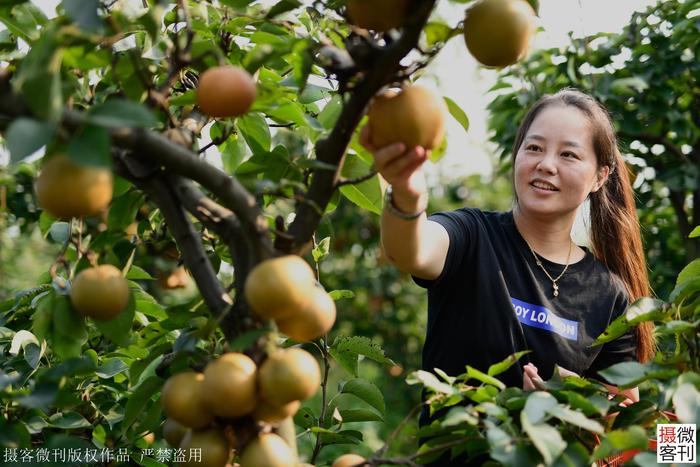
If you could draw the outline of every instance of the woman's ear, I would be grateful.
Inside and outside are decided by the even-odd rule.
[[[609,177],[610,173],[610,167],[606,165],[599,169],[596,175],[596,179],[591,189],[591,192],[597,192],[605,183]]]

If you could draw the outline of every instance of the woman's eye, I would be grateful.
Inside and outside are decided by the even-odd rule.
[[[536,151],[540,149],[539,146],[532,144],[527,146],[526,145],[526,150],[531,151]]]
[[[577,158],[576,154],[569,152],[565,152],[561,154],[563,155],[562,156],[566,158]]]

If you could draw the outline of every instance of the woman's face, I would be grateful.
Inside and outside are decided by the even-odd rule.
[[[575,212],[591,192],[598,190],[606,179],[609,171],[606,166],[599,170],[594,150],[591,125],[584,113],[572,106],[560,105],[551,105],[539,113],[531,125],[517,153],[514,164],[514,174],[515,188],[520,209],[536,214],[545,215],[567,215]]]

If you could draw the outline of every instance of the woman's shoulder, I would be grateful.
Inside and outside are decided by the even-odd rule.
[[[440,211],[435,213],[430,216],[431,218],[442,217],[450,218],[456,220],[481,222],[487,224],[499,224],[503,225],[508,224],[512,224],[513,220],[512,211],[499,211],[483,210],[479,208],[469,207],[464,207],[449,211]]]

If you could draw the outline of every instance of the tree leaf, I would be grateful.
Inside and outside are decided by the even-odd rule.
[[[132,101],[118,98],[113,98],[93,107],[88,114],[89,121],[94,124],[108,128],[127,128],[140,127],[149,128],[158,124],[157,120],[150,111],[142,105]]]
[[[448,384],[442,382],[432,373],[422,370],[418,370],[413,372],[407,377],[406,381],[408,385],[416,384],[420,384],[434,392],[450,395],[458,394],[459,393],[458,389]]]
[[[700,393],[691,383],[685,383],[680,385],[673,395],[673,404],[680,423],[697,424],[700,422]]]
[[[548,392],[540,391],[535,391],[530,394],[527,399],[522,414],[522,418],[527,419],[532,424],[538,424],[545,420],[548,411],[552,409],[558,405],[557,399]]]
[[[500,362],[491,365],[486,373],[490,376],[495,376],[504,372],[516,363],[517,363],[522,356],[527,354],[531,352],[531,350],[517,352],[509,356],[505,359]]]
[[[10,159],[11,163],[18,163],[50,142],[53,137],[55,130],[55,125],[46,122],[42,122],[27,118],[18,118],[9,125],[6,135],[6,141],[7,147],[10,152]]]
[[[469,378],[473,378],[502,390],[506,387],[504,383],[497,379],[491,376],[484,373],[477,369],[467,365],[466,367],[467,371],[466,374]]]
[[[458,123],[464,128],[465,132],[467,132],[470,126],[469,119],[467,115],[462,108],[457,105],[453,100],[447,97],[444,97],[444,101],[446,102],[448,110]]]
[[[122,427],[122,433],[125,433],[138,417],[142,415],[146,406],[151,400],[153,396],[159,392],[158,389],[163,385],[163,380],[155,375],[145,380],[141,384],[127,399]]]
[[[128,365],[124,361],[117,357],[107,359],[97,368],[96,375],[103,379],[109,379],[113,377],[118,374],[122,373],[128,370]]]
[[[62,0],[62,5],[68,15],[82,30],[94,33],[98,33],[102,31],[103,27],[102,21],[98,14],[98,9],[100,8],[100,4],[99,0]]]
[[[77,429],[90,427],[93,425],[81,415],[76,412],[68,411],[70,412],[58,413],[52,415],[49,419],[51,426],[63,429]]]
[[[372,383],[363,379],[357,378],[348,381],[343,384],[340,392],[344,394],[351,394],[370,405],[384,415],[386,410],[384,398],[380,390]]]
[[[542,456],[547,465],[551,464],[556,458],[562,454],[566,448],[567,444],[562,438],[558,430],[551,426],[544,424],[533,424],[524,410],[521,414],[521,421],[523,429]]]
[[[272,139],[271,138],[270,130],[262,114],[255,112],[250,112],[240,117],[236,120],[236,124],[248,145],[254,154],[270,152]]]
[[[595,433],[602,434],[604,431],[604,427],[597,421],[587,418],[583,413],[558,405],[545,410],[547,413],[565,422]]]
[[[80,131],[74,134],[69,144],[67,152],[71,160],[77,164],[82,165],[112,168],[111,141],[108,131],[103,127],[92,125],[88,125]]]

